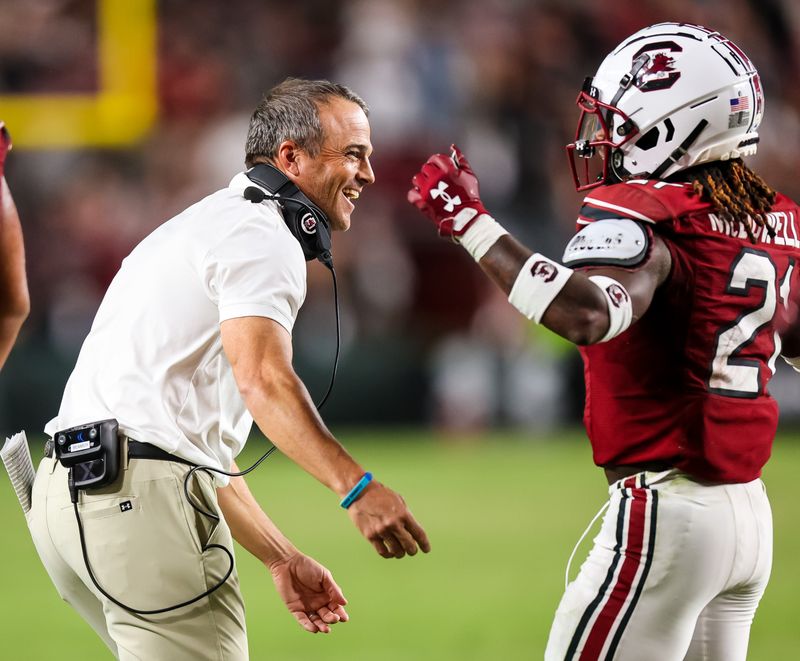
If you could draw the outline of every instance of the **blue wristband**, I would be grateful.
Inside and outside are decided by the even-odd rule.
[[[340,504],[341,507],[347,509],[356,500],[371,481],[373,477],[371,472],[366,472],[342,500]]]

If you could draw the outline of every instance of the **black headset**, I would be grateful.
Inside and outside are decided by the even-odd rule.
[[[266,200],[274,200],[281,206],[287,227],[300,244],[307,262],[316,259],[332,270],[332,263],[330,226],[327,216],[283,173],[272,165],[259,163],[245,173],[248,178],[258,186],[249,186],[243,190],[243,197],[253,203],[260,203]]]

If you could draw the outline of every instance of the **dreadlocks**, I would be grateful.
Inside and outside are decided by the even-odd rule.
[[[698,167],[687,173],[695,193],[704,200],[713,204],[715,211],[723,221],[732,226],[739,225],[744,228],[751,242],[757,243],[753,230],[754,226],[766,229],[770,236],[774,236],[774,229],[768,222],[766,214],[770,211],[775,200],[776,193],[761,177],[745,166],[741,159],[732,159],[725,161],[715,161]]]

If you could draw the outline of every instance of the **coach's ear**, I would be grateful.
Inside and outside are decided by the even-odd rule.
[[[279,145],[275,159],[275,163],[276,167],[293,180],[300,175],[301,169],[301,162],[306,153],[293,140],[285,140]]]

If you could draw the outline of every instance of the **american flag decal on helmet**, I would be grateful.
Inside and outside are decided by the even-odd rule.
[[[730,108],[731,112],[737,112],[744,111],[749,109],[749,97],[744,96],[733,99],[730,99]]]

